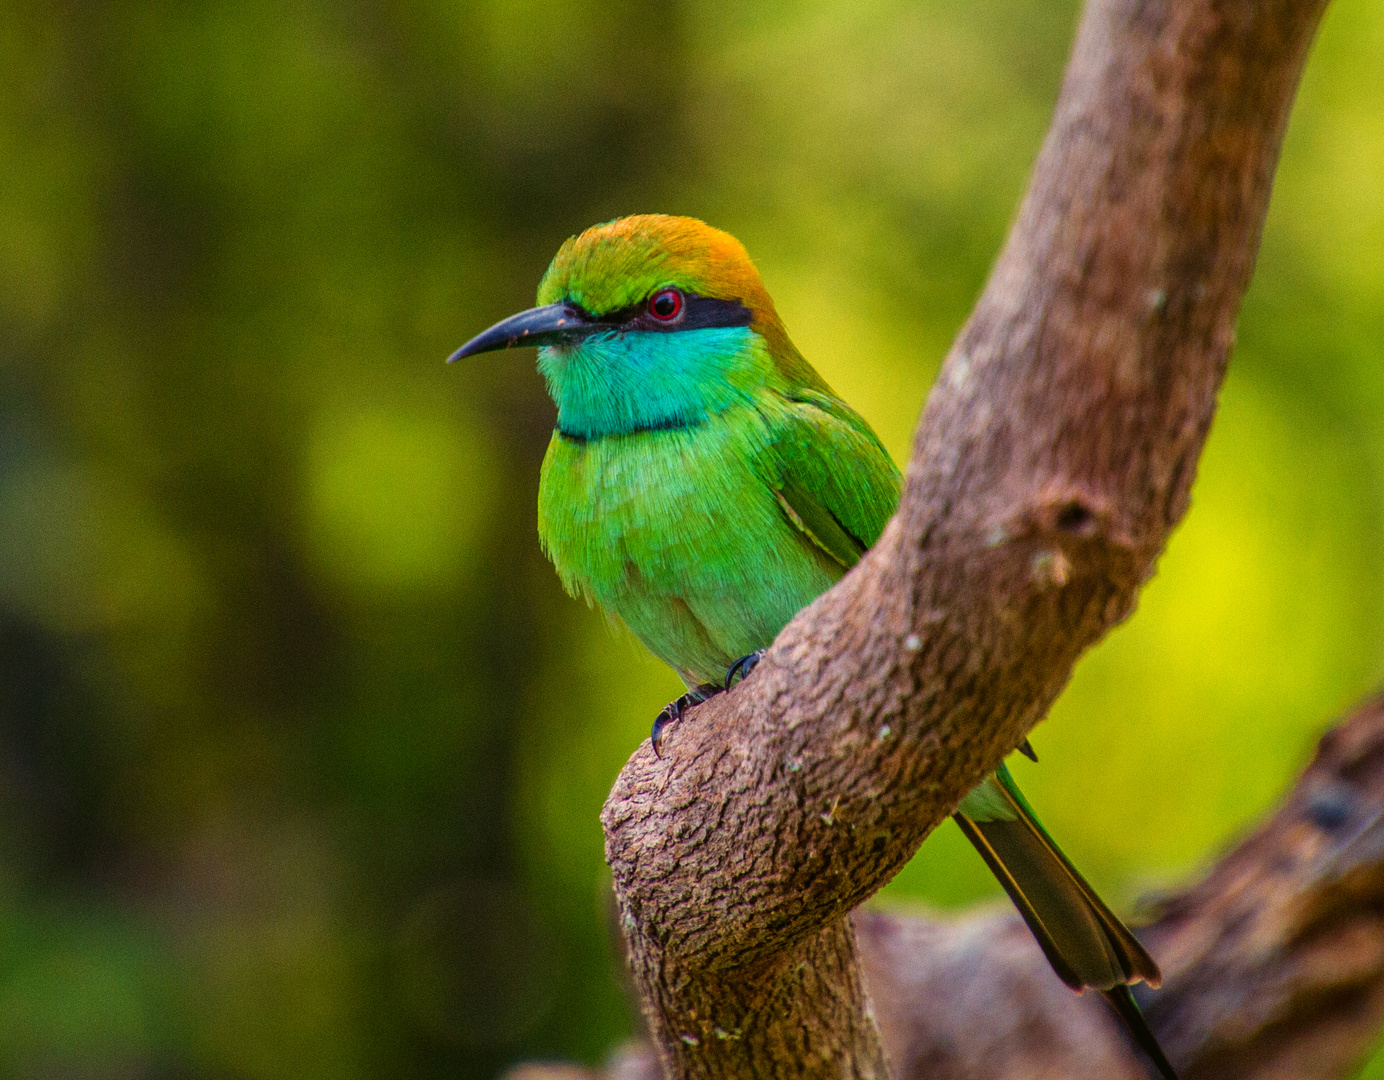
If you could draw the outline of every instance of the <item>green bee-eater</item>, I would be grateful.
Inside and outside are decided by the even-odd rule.
[[[730,670],[764,649],[795,614],[840,578],[878,538],[900,499],[900,473],[867,423],[838,397],[793,345],[746,250],[735,238],[694,219],[644,214],[597,226],[564,243],[540,283],[537,306],[490,328],[457,351],[452,359],[516,345],[540,346],[538,365],[557,408],[557,423],[542,467],[538,512],[539,537],[567,589],[617,617],[688,685],[690,692],[659,715],[654,743],[664,722],[729,682]],[[1166,1078],[1175,1076],[1128,991],[1140,978],[1157,986],[1160,969],[1130,931],[1114,916],[1046,834],[1003,766],[963,799],[954,817],[1011,896],[1059,976],[1073,989],[1097,988],[1112,1002]]]

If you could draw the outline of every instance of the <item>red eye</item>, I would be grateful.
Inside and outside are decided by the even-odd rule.
[[[683,295],[676,289],[669,288],[660,291],[651,298],[648,305],[648,309],[651,315],[660,322],[670,322],[674,320],[681,314],[684,304]]]

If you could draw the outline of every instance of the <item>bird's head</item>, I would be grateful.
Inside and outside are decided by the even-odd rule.
[[[594,227],[564,242],[539,285],[538,306],[500,322],[458,349],[452,360],[496,349],[535,344],[541,348],[539,366],[559,410],[558,430],[582,438],[693,424],[768,385],[825,385],[793,347],[759,274],[739,240],[694,218],[639,214]]]

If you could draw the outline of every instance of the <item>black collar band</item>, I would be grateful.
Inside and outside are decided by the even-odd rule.
[[[555,432],[560,438],[579,445],[614,437],[661,432],[684,430],[702,426],[705,421],[701,418],[690,420],[679,417],[672,417],[661,421],[617,431],[609,431],[586,433],[568,430],[560,426],[555,428]]]

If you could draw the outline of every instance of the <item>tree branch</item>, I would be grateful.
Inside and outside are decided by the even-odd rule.
[[[662,761],[643,746],[624,768],[602,814],[630,960],[668,1076],[886,1076],[883,1051],[863,987],[849,912],[888,880],[964,794],[1011,751],[1053,703],[1080,653],[1128,613],[1186,502],[1233,338],[1233,323],[1251,271],[1286,116],[1324,0],[1095,0],[1085,13],[1050,131],[1014,229],[975,311],[947,358],[919,425],[899,513],[861,565],[787,626],[752,677],[669,730]]]
[[[1185,1080],[1337,1080],[1350,1074],[1373,1043],[1384,1018],[1384,698],[1379,695],[1322,739],[1316,758],[1273,815],[1221,859],[1203,881],[1160,901],[1158,919],[1139,934],[1164,961],[1164,988],[1143,996],[1150,1024]],[[1149,1068],[1096,995],[1074,995],[1056,978],[1018,915],[1005,905],[946,922],[873,909],[854,914],[861,962],[886,1053],[896,1080],[1033,1080],[1054,1076],[1147,1080]],[[601,1074],[562,1066],[523,1066],[509,1080],[662,1080],[654,1048],[641,1041],[626,1045]]]

